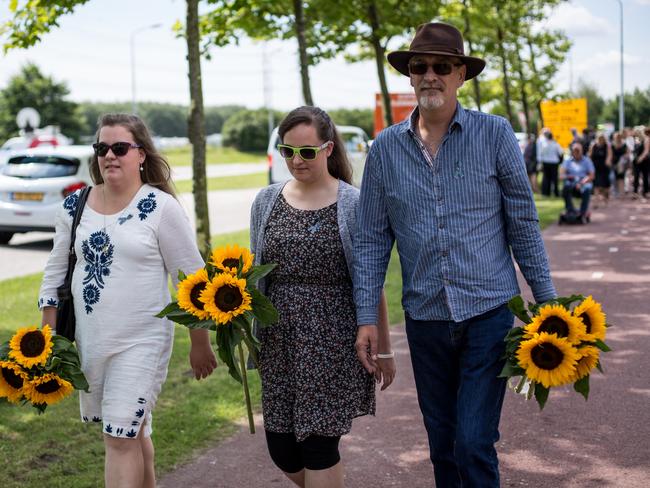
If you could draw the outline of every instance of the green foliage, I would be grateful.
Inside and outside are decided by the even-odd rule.
[[[637,88],[631,93],[625,93],[623,98],[625,114],[625,124],[627,127],[644,126],[650,126],[650,86],[644,90]],[[618,128],[619,95],[606,102],[598,122],[613,122]]]
[[[344,125],[357,126],[363,129],[369,135],[373,134],[374,130],[374,113],[372,109],[348,109],[342,108],[328,111],[329,114],[333,121],[338,125]]]
[[[578,83],[576,92],[568,95],[572,98],[587,98],[587,112],[588,120],[587,125],[590,127],[596,127],[601,120],[601,115],[605,105],[605,101],[599,94],[596,87],[581,79]]]
[[[223,140],[223,145],[233,147],[241,151],[265,151],[268,145],[269,137],[270,136],[268,122],[268,110],[264,109],[250,110],[246,109],[233,114],[224,124],[222,132]],[[282,113],[276,111],[274,114],[274,119],[279,121],[282,117]]]
[[[41,126],[53,125],[58,126],[63,134],[77,140],[82,132],[83,125],[82,118],[76,103],[67,100],[69,93],[66,83],[58,83],[50,77],[43,74],[36,65],[30,63],[24,66],[20,73],[11,78],[6,88],[0,92],[0,141],[18,134],[18,128],[15,121],[16,115],[21,108],[32,107],[38,111],[41,119]]]

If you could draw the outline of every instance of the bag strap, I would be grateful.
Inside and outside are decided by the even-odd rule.
[[[70,281],[71,279],[73,270],[76,263],[75,244],[76,234],[76,230],[80,222],[85,205],[92,186],[85,186],[82,190],[79,196],[71,227],[70,243],[68,259],[68,267],[65,281]]]

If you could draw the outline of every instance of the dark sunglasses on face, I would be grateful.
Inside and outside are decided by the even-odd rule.
[[[462,63],[441,62],[437,63],[430,64],[422,61],[415,61],[417,62],[410,63],[408,67],[411,74],[418,75],[422,75],[426,74],[430,66],[436,75],[447,75],[451,73],[454,66],[457,67],[462,66]]]
[[[125,156],[131,148],[141,148],[141,145],[131,143],[127,142],[117,142],[110,145],[103,142],[93,143],[93,148],[97,156],[101,157],[105,157],[110,149],[116,157]]]
[[[318,152],[324,149],[329,145],[329,141],[320,146],[310,147],[311,146],[296,147],[288,145],[282,144],[278,144],[277,148],[281,156],[286,159],[293,159],[297,153],[300,157],[300,158],[306,161],[310,161],[315,159]]]

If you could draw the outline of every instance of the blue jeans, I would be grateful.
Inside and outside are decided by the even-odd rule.
[[[406,316],[406,328],[419,403],[428,435],[431,459],[437,488],[467,487],[499,487],[498,461],[494,444],[499,438],[498,426],[507,380],[497,377],[505,363],[502,359],[505,348],[504,337],[515,321],[506,304],[464,322],[440,321],[418,321]]]
[[[586,184],[577,189],[574,182],[569,181],[565,181],[563,188],[563,195],[567,212],[571,213],[575,213],[575,208],[573,202],[573,197],[576,196],[581,197],[580,214],[583,215],[588,211],[592,188],[592,184]]]

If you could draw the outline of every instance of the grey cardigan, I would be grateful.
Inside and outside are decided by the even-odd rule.
[[[359,189],[339,180],[337,203],[337,217],[341,241],[350,275],[354,283],[353,248],[353,241],[357,228],[356,220],[359,200]],[[282,182],[266,187],[259,192],[254,201],[251,210],[250,235],[250,247],[255,256],[254,260],[256,265],[264,264],[264,234],[267,222],[277,199],[286,183]],[[258,288],[262,293],[266,293],[266,279],[258,281]]]

